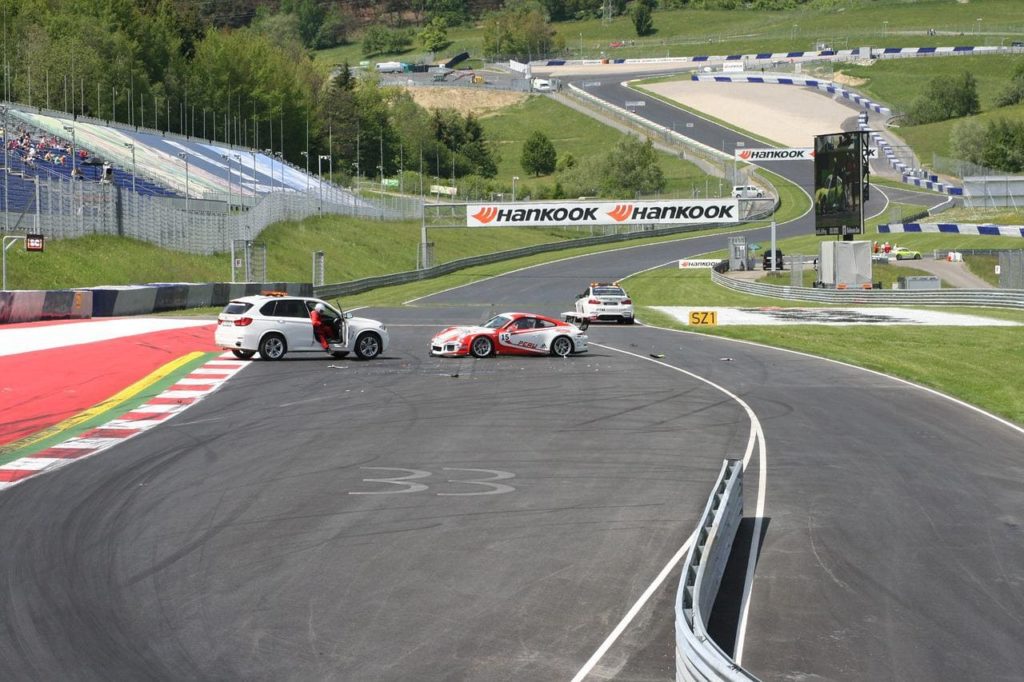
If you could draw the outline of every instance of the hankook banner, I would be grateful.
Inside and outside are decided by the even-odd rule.
[[[735,152],[735,158],[744,161],[772,161],[795,160],[810,160],[814,158],[814,152],[813,148],[762,148],[760,149],[737,149]]]
[[[797,160],[811,160],[815,157],[814,148],[762,148],[760,149],[737,149],[734,154],[736,159],[751,162]],[[878,158],[878,148],[869,146],[866,151],[868,158]]]
[[[737,199],[706,199],[698,200],[611,202],[517,203],[491,204],[467,204],[467,227],[566,226],[610,225],[623,224],[655,224],[664,225],[710,223],[739,223]]]

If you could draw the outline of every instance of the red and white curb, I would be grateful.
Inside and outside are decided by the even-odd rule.
[[[30,456],[24,457],[0,466],[0,491],[13,486],[33,476],[53,470],[103,451],[171,419],[216,390],[226,381],[251,363],[237,359],[230,353],[226,353],[197,368],[146,403],[104,424]]]

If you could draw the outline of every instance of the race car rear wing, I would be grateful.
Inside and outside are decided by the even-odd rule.
[[[571,311],[562,313],[562,319],[567,322],[576,326],[582,331],[584,331],[589,327],[590,321],[586,316],[574,311]]]

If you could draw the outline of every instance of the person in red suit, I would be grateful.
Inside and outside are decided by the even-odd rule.
[[[324,350],[329,350],[329,345],[328,340],[333,334],[333,329],[331,324],[325,317],[326,307],[321,303],[317,303],[310,315],[312,321],[314,334],[316,338],[321,344]]]

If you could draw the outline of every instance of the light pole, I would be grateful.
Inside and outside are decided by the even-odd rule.
[[[132,143],[124,143],[125,147],[130,149],[132,154],[132,188],[134,194],[136,191],[136,160],[135,145]]]
[[[886,20],[882,21],[883,27],[883,39],[887,39],[887,27],[889,22]]]
[[[8,122],[8,108],[4,105],[0,110],[2,110],[4,121],[4,200],[5,232],[9,232],[9,212],[8,189],[9,166],[8,147],[10,140],[10,128]],[[3,287],[6,288],[6,282]]]
[[[264,149],[264,153],[270,157],[271,161],[271,165],[270,180],[271,178],[270,188],[271,194],[274,190],[274,163],[273,165],[274,154],[272,149]]]
[[[179,158],[183,159],[185,163],[185,177],[186,181],[185,190],[185,206],[186,214],[189,214],[189,159],[188,161],[189,154],[185,152],[179,152],[178,154]]]
[[[283,152],[279,151],[274,153],[278,160],[278,165],[280,166],[281,176],[280,183],[281,189],[283,192],[285,188],[284,181],[284,169]]]
[[[735,152],[746,145],[743,141],[737,141],[735,144],[735,148],[733,160],[734,161],[733,168],[733,185],[739,184],[737,181],[737,176],[738,172],[737,167],[737,157]]]
[[[319,198],[319,213],[322,214],[323,193],[322,168],[322,161],[331,158],[327,155],[318,155],[318,176]]]
[[[580,57],[581,62],[583,58],[583,41],[582,32],[580,32],[579,34],[580,44],[579,42],[580,47],[579,51]]]
[[[976,34],[980,35],[981,33],[981,26],[982,18],[977,18],[976,21]]]
[[[77,154],[76,135],[75,128],[72,126],[63,126],[65,130],[70,132],[72,136],[72,177],[76,176],[76,158]],[[5,148],[6,146],[6,140],[5,142]],[[6,132],[6,125],[5,130]]]
[[[514,203],[516,200],[516,183],[520,178],[517,176],[512,176],[512,202]]]
[[[231,205],[231,200],[232,194],[231,190],[232,184],[231,173],[230,156],[225,154],[220,157],[226,161],[227,165],[228,175],[228,199],[227,204],[228,210],[230,213]]]
[[[257,152],[255,150],[251,150],[253,165],[253,182],[252,187],[253,203],[255,204],[256,191],[257,185],[257,155],[256,157]],[[241,163],[240,166],[241,169]]]
[[[306,192],[308,196],[309,190],[309,156],[308,149],[300,152],[303,157],[304,155],[306,162]]]

